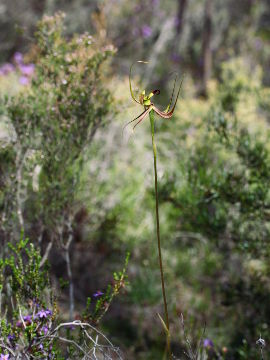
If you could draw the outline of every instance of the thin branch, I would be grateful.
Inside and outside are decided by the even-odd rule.
[[[66,245],[64,246],[65,256],[67,268],[67,273],[69,281],[69,314],[70,320],[72,320],[74,315],[74,289],[72,271],[70,256],[70,247],[73,240],[73,234],[72,223],[70,219],[67,223],[68,231],[68,239]]]
[[[16,178],[17,186],[16,191],[17,211],[18,221],[19,219],[20,230],[24,229],[23,209],[22,208],[21,190],[22,178],[22,171],[23,169],[26,152],[22,155],[22,150],[20,145],[18,149],[17,148],[16,165],[17,170],[16,173]]]
[[[51,250],[53,243],[53,241],[50,241],[47,246],[44,254],[41,260],[39,268],[40,266],[40,268],[44,265],[47,260]]]

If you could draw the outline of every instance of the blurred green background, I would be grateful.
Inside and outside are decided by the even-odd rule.
[[[186,345],[180,319],[182,312],[191,342],[195,346],[206,325],[204,337],[213,340],[215,352],[225,359],[259,359],[259,352],[255,342],[261,334],[268,344],[270,340],[270,264],[270,148],[269,135],[270,113],[270,3],[266,0],[166,0],[55,1],[51,0],[2,0],[0,6],[0,93],[1,97],[0,120],[0,233],[3,253],[6,241],[15,239],[22,221],[27,235],[41,247],[43,254],[53,238],[53,245],[49,255],[54,286],[59,294],[61,281],[67,278],[65,263],[59,243],[59,229],[65,216],[69,217],[73,235],[71,258],[76,310],[82,309],[88,297],[98,290],[104,290],[112,278],[112,272],[122,267],[127,250],[132,253],[128,268],[129,283],[104,316],[101,326],[110,339],[122,349],[128,359],[161,359],[165,342],[163,330],[156,313],[163,313],[155,234],[154,199],[150,127],[147,119],[133,133],[129,127],[122,135],[122,127],[142,111],[132,100],[129,92],[128,75],[131,64],[138,60],[148,60],[150,64],[134,66],[133,85],[135,89],[160,89],[161,93],[156,99],[160,108],[167,107],[173,85],[173,72],[177,72],[184,81],[175,113],[170,120],[156,119],[161,234],[171,327],[173,352],[182,359]],[[45,15],[52,16],[58,11],[65,12],[64,33],[67,43],[76,34],[87,32],[94,36],[95,49],[115,48],[114,54],[102,69],[97,86],[91,84],[76,88],[77,99],[84,92],[93,98],[90,112],[66,94],[69,104],[60,118],[64,125],[53,127],[58,117],[51,117],[44,99],[54,95],[59,105],[65,83],[75,81],[74,77],[66,78],[67,66],[37,53],[36,31],[38,22]],[[91,138],[83,138],[83,130],[77,127],[70,139],[61,130],[72,117],[78,122],[91,115],[100,120]],[[64,289],[58,299],[64,318],[68,312],[68,290]],[[46,85],[46,79],[56,68],[61,84],[59,93],[55,92],[59,80]],[[84,66],[92,66],[82,54],[82,68],[75,70],[83,76]],[[44,120],[32,136],[31,131],[39,116]],[[21,164],[18,158],[18,142],[25,156]],[[20,127],[23,118],[30,135]],[[47,135],[43,144],[39,139],[38,133]],[[18,168],[20,172],[20,186],[18,190]],[[63,63],[70,60],[63,55]],[[62,236],[69,236],[64,228]]]

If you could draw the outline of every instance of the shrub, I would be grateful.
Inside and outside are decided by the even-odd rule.
[[[72,231],[75,209],[74,195],[80,174],[85,149],[92,140],[97,129],[105,124],[106,116],[112,109],[113,99],[110,92],[104,85],[105,80],[103,63],[114,51],[113,47],[109,45],[99,44],[96,39],[88,34],[76,35],[71,39],[67,39],[62,35],[63,25],[63,14],[59,13],[52,17],[45,16],[38,24],[36,35],[36,43],[32,50],[32,59],[36,65],[31,85],[25,87],[17,96],[1,99],[1,107],[2,119],[5,117],[13,133],[13,141],[1,148],[0,155],[4,162],[1,167],[4,171],[0,174],[2,184],[0,209],[2,217],[1,228],[6,238],[11,234],[18,233],[22,227],[27,232],[32,231],[39,238],[43,237],[45,229],[50,239],[60,239],[64,233]]]
[[[35,246],[22,237],[20,242],[15,245],[9,244],[12,254],[4,259],[0,258],[0,353],[1,359],[17,359],[21,358],[28,359],[94,359],[98,356],[104,356],[108,359],[115,358],[121,359],[121,354],[103,334],[84,319],[83,321],[77,320],[66,323],[61,323],[56,300],[51,289],[47,265],[41,271],[41,262],[42,258]],[[99,320],[104,313],[103,303],[107,303],[106,310],[114,297],[124,285],[126,278],[125,269],[121,272],[115,274],[115,284],[113,290],[108,288],[106,295],[98,301],[92,316],[89,312],[89,307],[86,308],[85,314],[92,319],[97,315]]]

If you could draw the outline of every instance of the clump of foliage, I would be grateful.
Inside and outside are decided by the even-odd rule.
[[[94,306],[92,306],[92,298],[88,296],[86,307],[82,315],[84,320],[89,321],[94,324],[98,324],[102,318],[108,310],[114,298],[120,293],[121,289],[125,288],[129,284],[127,278],[128,278],[127,273],[127,268],[129,260],[130,255],[131,254],[127,253],[124,266],[122,270],[117,272],[113,272],[113,280],[112,284],[113,285],[109,284],[104,292],[98,291],[93,295],[97,300]]]
[[[63,14],[59,13],[53,17],[46,16],[39,22],[36,34],[36,44],[33,48],[32,55],[33,60],[36,64],[35,73],[31,85],[14,97],[1,99],[1,111],[13,132],[13,142],[1,149],[1,158],[5,161],[2,166],[5,171],[1,173],[1,181],[3,185],[1,189],[1,229],[6,234],[11,234],[23,227],[36,233],[37,237],[42,237],[45,231],[53,238],[60,238],[67,229],[67,221],[72,229],[74,214],[74,195],[83,159],[84,149],[91,141],[97,129],[104,124],[106,116],[112,107],[112,95],[104,86],[104,79],[101,67],[104,62],[114,51],[112,46],[98,43],[96,39],[88,34],[77,35],[68,41],[63,35]],[[13,228],[17,222],[17,229]]]
[[[0,282],[1,294],[0,305],[1,311],[1,340],[0,347],[2,356],[8,359],[16,358],[20,355],[28,359],[38,357],[43,359],[46,355],[53,359],[53,344],[47,339],[43,339],[52,329],[52,325],[56,315],[57,311],[50,289],[50,283],[47,266],[40,270],[41,255],[39,251],[35,248],[33,244],[28,244],[28,239],[22,239],[15,245],[9,244],[11,255],[0,259],[1,271],[1,278]]]
[[[21,356],[28,358],[52,358],[63,359],[68,354],[69,358],[92,358],[104,353],[110,359],[110,352],[119,354],[106,337],[92,326],[97,324],[108,310],[114,298],[128,284],[126,271],[129,255],[127,255],[123,270],[114,273],[112,283],[104,292],[98,291],[91,297],[96,299],[91,303],[89,298],[85,311],[74,322],[74,290],[70,250],[74,237],[75,216],[78,208],[75,197],[84,160],[85,151],[89,146],[97,130],[105,124],[108,115],[113,109],[113,97],[105,85],[106,75],[104,61],[115,52],[114,48],[105,41],[86,34],[67,39],[63,35],[63,14],[59,13],[52,17],[45,16],[38,24],[36,34],[36,43],[28,55],[35,64],[30,83],[13,96],[1,97],[0,108],[1,124],[5,123],[10,137],[0,147],[1,168],[0,213],[1,242],[3,257],[1,261],[1,356],[7,358]],[[70,308],[70,323],[61,323],[55,298],[53,297],[48,276],[47,258],[52,247],[56,241],[61,246],[67,266]],[[41,248],[47,246],[42,256],[35,246],[22,239],[18,245],[7,241],[15,238],[22,230],[33,238],[37,238]]]
[[[105,124],[108,115],[113,109],[113,97],[105,85],[106,80],[104,63],[115,51],[111,45],[88,34],[76,35],[70,39],[66,39],[63,34],[63,14],[59,13],[52,17],[44,16],[37,26],[36,42],[29,55],[36,67],[31,83],[16,95],[0,99],[1,121],[5,121],[12,135],[7,143],[0,147],[1,168],[0,181],[1,185],[0,196],[0,227],[3,247],[8,240],[17,238],[22,228],[32,238],[36,238],[44,249],[44,263],[55,243],[60,246],[66,262],[69,285],[70,311],[70,318],[73,318],[74,302],[74,286],[72,280],[72,261],[70,251],[74,238],[76,213],[80,208],[75,198],[85,154],[85,150],[91,142],[97,130]]]
[[[98,330],[92,326],[98,322],[108,309],[113,299],[126,284],[126,268],[128,260],[128,255],[123,270],[114,274],[114,284],[113,289],[109,286],[105,294],[98,292],[99,297],[94,309],[90,309],[90,301],[89,300],[86,309],[82,315],[81,320],[77,320],[66,323],[61,323],[58,306],[51,287],[48,271],[48,264],[42,268],[40,251],[26,239],[22,238],[16,245],[9,244],[11,255],[0,259],[0,325],[0,349],[1,359],[17,359],[21,358],[30,359],[50,359],[77,358],[92,359],[102,355],[109,359],[113,356],[120,359],[121,357],[119,349],[114,347],[110,341]]]

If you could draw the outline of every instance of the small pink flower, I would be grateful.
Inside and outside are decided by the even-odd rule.
[[[42,310],[37,313],[35,317],[36,318],[42,319],[47,318],[47,317],[52,315],[52,311],[48,309],[46,310]]]
[[[35,65],[33,64],[21,64],[20,63],[19,68],[22,74],[26,76],[30,76],[33,75],[35,69]]]
[[[25,76],[21,76],[19,79],[20,84],[23,85],[28,85],[29,83],[29,78]]]
[[[3,355],[5,354],[1,354],[0,357],[1,355],[0,360],[9,360],[9,354]]]
[[[145,25],[143,26],[142,27],[142,34],[144,38],[149,38],[152,34],[152,28],[150,26],[146,25]]]
[[[15,52],[14,57],[14,62],[18,65],[23,63],[23,57],[22,53],[18,52]]]
[[[14,69],[15,69],[13,65],[9,63],[6,63],[0,67],[0,75],[5,75],[9,74],[9,73],[14,71]]]
[[[104,293],[99,290],[97,292],[93,294],[94,297],[98,297],[104,295]]]

